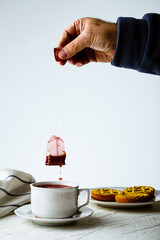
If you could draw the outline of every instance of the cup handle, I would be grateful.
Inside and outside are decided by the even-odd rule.
[[[90,196],[90,190],[86,188],[82,188],[84,189],[78,189],[78,194],[79,196],[80,192],[84,191],[87,192],[87,199],[85,203],[79,206],[78,206],[77,210],[79,211],[79,209],[89,204]]]

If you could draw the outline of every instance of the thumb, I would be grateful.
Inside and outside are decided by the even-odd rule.
[[[88,42],[86,36],[85,38],[83,33],[81,34],[72,41],[69,43],[58,52],[58,57],[62,59],[68,59],[72,57],[82,50],[88,46]]]

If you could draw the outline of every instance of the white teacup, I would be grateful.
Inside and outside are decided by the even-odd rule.
[[[31,185],[31,209],[33,214],[38,217],[45,218],[65,218],[69,217],[73,215],[81,208],[85,206],[89,203],[90,193],[89,189],[85,188],[81,189],[78,189],[79,185],[75,183],[63,181],[46,181],[42,182],[36,182],[32,184]],[[85,191],[86,191],[87,193],[87,197],[86,202],[81,205],[78,205],[78,196],[80,192]]]

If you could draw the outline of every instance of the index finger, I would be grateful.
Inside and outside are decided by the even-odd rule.
[[[80,26],[81,22],[79,18],[78,20],[77,20],[74,22],[64,30],[61,36],[61,38],[58,46],[60,47],[64,47],[66,45],[74,39],[80,34]]]
[[[60,43],[59,41],[58,47],[62,47],[61,48],[68,44],[68,43],[72,41],[72,40],[69,34],[66,30],[64,30],[61,36]]]

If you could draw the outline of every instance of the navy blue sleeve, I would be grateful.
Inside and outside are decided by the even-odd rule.
[[[118,32],[116,49],[113,61],[112,60],[112,65],[120,67],[128,68],[137,70],[141,72],[150,73],[160,75],[160,15],[153,13],[147,14],[141,19],[129,18],[123,17],[119,17],[117,21],[118,25]]]

